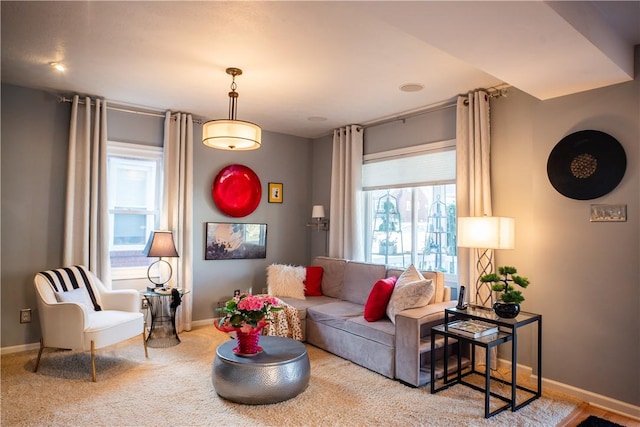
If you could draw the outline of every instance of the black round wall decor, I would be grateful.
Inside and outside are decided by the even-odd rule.
[[[559,141],[550,153],[547,164],[547,173],[552,186],[560,193],[569,198],[580,200],[588,200],[600,197],[612,191],[621,181],[626,171],[626,155],[624,149],[616,139],[604,132],[593,130],[584,130],[570,134]]]

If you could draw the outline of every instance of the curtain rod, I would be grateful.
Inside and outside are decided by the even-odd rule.
[[[414,111],[399,115],[375,120],[361,124],[360,127],[364,129],[381,125],[396,121],[404,121],[409,118],[436,111],[454,107],[457,103],[456,98],[424,107]],[[165,117],[164,113],[160,111],[152,111],[140,109],[125,108],[121,106],[117,106],[117,102],[114,107],[108,103],[106,108],[111,110],[135,114],[144,115],[155,117]],[[507,89],[510,85],[505,84],[485,89],[489,98],[498,98],[507,96]],[[66,102],[72,102],[72,99],[62,96],[57,97],[59,103]],[[194,124],[204,124],[206,120],[198,119],[192,119]],[[83,105],[85,101],[82,98],[79,102]]]
[[[455,98],[433,104],[396,116],[383,118],[361,124],[364,129],[398,121],[405,121],[406,119],[437,111],[454,107],[457,105],[457,101],[458,95]],[[507,96],[507,90],[510,85],[506,84],[484,89],[489,97],[490,98],[498,98]]]
[[[107,109],[117,111],[148,116],[161,118],[165,117],[165,114],[159,111],[156,112],[147,110],[139,109],[126,108],[108,103],[107,104]],[[68,103],[72,103],[73,99],[62,96],[57,97],[59,103],[67,102]],[[204,123],[201,119],[192,119],[193,123],[200,124]],[[85,103],[84,99],[80,99],[79,101],[80,105]],[[170,117],[176,117],[173,113]],[[96,104],[92,102],[92,106]]]

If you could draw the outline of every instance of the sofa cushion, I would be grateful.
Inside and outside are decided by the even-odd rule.
[[[324,296],[314,297],[316,296],[310,296],[303,300],[287,297],[279,298],[283,301],[289,305],[293,306],[297,309],[300,320],[306,319],[307,315],[307,308],[338,301],[341,301],[335,298]]]
[[[317,322],[325,324],[340,329],[345,329],[345,322],[350,318],[363,316],[363,305],[345,301],[336,301],[329,303],[315,306],[307,308],[307,318]]]
[[[396,335],[395,325],[387,319],[380,320],[376,322],[368,322],[361,316],[350,318],[345,322],[345,328],[348,332],[379,343],[389,347],[394,347],[396,344],[395,333]]]
[[[378,280],[374,285],[370,293],[364,308],[364,319],[370,322],[374,322],[383,318],[386,314],[386,309],[398,277],[392,276],[388,278]]]
[[[322,282],[323,268],[320,266],[310,266],[306,268],[306,275],[304,291],[306,296],[322,296],[322,291],[321,286]]]
[[[267,267],[267,285],[269,294],[278,297],[288,297],[305,300],[304,287],[304,281],[306,277],[306,268],[301,266],[297,266],[277,264],[272,264]]]
[[[341,299],[358,304],[365,305],[372,288],[375,283],[380,279],[385,278],[386,270],[386,266],[381,264],[375,264],[359,262],[350,262],[345,266]]]
[[[395,324],[395,315],[399,312],[407,309],[420,307],[428,305],[435,291],[433,281],[429,279],[425,279],[420,272],[416,270],[413,264],[401,274],[396,283],[387,308],[387,315],[391,321]]]
[[[342,297],[341,292],[343,281],[345,268],[347,264],[347,261],[343,259],[332,258],[328,257],[317,257],[313,260],[312,265],[323,267],[322,286],[322,294],[329,297],[338,298]]]

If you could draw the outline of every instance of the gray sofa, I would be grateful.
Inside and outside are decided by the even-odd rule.
[[[387,318],[373,322],[364,319],[364,308],[371,289],[377,280],[394,275],[399,277],[404,270],[398,269],[388,269],[383,265],[364,263],[325,257],[319,257],[313,260],[312,265],[323,267],[322,286],[323,296],[307,296],[305,300],[281,297],[283,301],[297,308],[301,322],[304,339],[309,343],[392,379],[397,379],[409,385],[419,387],[429,382],[430,342],[430,327],[443,322],[445,308],[455,306],[456,302],[451,300],[450,288],[444,286],[444,276],[441,272],[427,271],[422,273],[427,279],[432,279],[435,285],[435,294],[427,306],[402,311],[396,317],[395,325]]]

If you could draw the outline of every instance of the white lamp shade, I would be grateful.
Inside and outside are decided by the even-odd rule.
[[[457,246],[462,247],[484,249],[513,249],[515,245],[514,219],[507,217],[494,217],[484,216],[482,217],[459,217],[457,229]]]
[[[203,144],[212,148],[238,151],[259,149],[261,145],[261,128],[256,124],[249,122],[237,120],[214,120],[206,122],[203,126]]]
[[[312,218],[324,218],[325,216],[324,208],[323,205],[314,205],[312,211]]]

